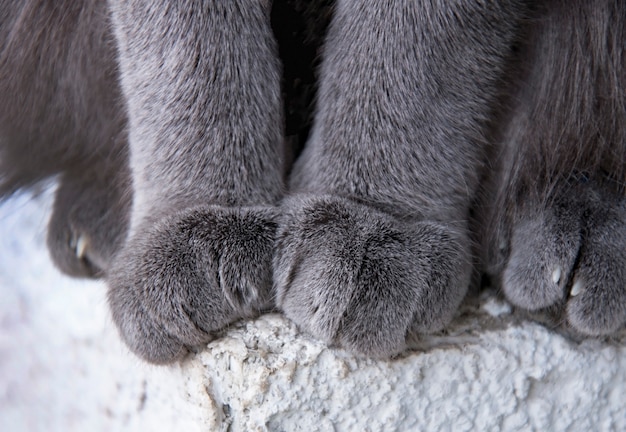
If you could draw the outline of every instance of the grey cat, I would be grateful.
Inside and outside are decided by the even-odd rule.
[[[367,356],[388,357],[405,349],[407,337],[442,329],[450,322],[470,286],[486,273],[514,305],[530,311],[547,311],[560,323],[582,335],[609,335],[621,329],[626,321],[626,55],[626,4],[618,0],[478,1],[335,1],[317,72],[318,90],[308,142],[293,166],[290,162],[281,87],[281,60],[271,24],[271,0],[200,1],[130,0],[90,1],[0,0],[0,154],[1,192],[6,195],[52,175],[61,177],[47,239],[53,260],[67,274],[106,277],[113,318],[130,349],[149,362],[168,363],[208,341],[229,323],[276,308],[316,337]],[[328,8],[305,2],[298,6],[308,18],[323,19]]]

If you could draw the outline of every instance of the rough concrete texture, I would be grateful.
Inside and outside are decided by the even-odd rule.
[[[119,342],[106,308],[105,287],[100,283],[71,280],[59,274],[50,263],[44,243],[44,230],[50,203],[49,193],[33,201],[22,195],[0,206],[0,431],[297,431],[530,430],[555,431],[626,430],[626,337],[610,341],[571,341],[539,325],[518,319],[507,304],[488,293],[475,305],[466,307],[447,333],[419,340],[415,350],[389,362],[356,358],[341,350],[331,349],[303,334],[278,314],[236,325],[201,352],[172,367],[153,367],[139,361]]]

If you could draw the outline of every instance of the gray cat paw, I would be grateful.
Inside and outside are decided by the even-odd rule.
[[[557,319],[577,333],[590,336],[606,335],[618,331],[626,322],[626,200],[607,200],[592,192],[573,194],[541,210],[523,214],[513,228],[510,245],[510,256],[503,274],[503,289],[506,296],[513,304],[529,311],[540,311],[546,308],[551,309],[551,315],[556,310]]]
[[[211,341],[215,332],[241,318],[255,316],[272,306],[272,261],[277,211],[273,208],[227,208],[211,206],[184,211],[163,220],[133,236],[116,259],[108,278],[109,288],[108,296],[113,318],[123,338],[132,351],[149,362],[166,363],[177,360],[189,350]]]
[[[48,225],[47,244],[52,260],[59,269],[68,275],[80,277],[102,277],[109,267],[114,256],[121,247],[126,236],[130,206],[130,195],[119,179],[115,179],[106,185],[94,179],[83,179],[65,174],[62,178],[56,192],[52,215]]]
[[[366,206],[333,196],[300,196],[287,199],[283,205],[284,214],[279,230],[274,270],[278,306],[304,330],[329,343],[337,344],[357,353],[375,357],[387,357],[404,350],[408,334],[439,330],[451,320],[467,290],[471,271],[467,240],[461,231],[439,223],[427,222],[404,222]]]

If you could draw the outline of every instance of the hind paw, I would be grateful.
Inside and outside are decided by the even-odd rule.
[[[620,330],[626,322],[626,200],[612,199],[587,191],[576,196],[575,192],[539,210],[522,213],[513,227],[510,245],[510,256],[503,273],[502,283],[505,295],[513,304],[529,311],[556,310],[559,321],[579,334],[591,336],[608,335]]]

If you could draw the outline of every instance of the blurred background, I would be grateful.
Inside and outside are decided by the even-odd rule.
[[[45,243],[45,230],[52,202],[52,193],[49,187],[37,196],[28,194],[18,195],[0,205],[0,432],[39,431],[143,431],[198,430],[193,424],[183,389],[179,395],[176,391],[180,388],[180,376],[175,368],[158,368],[139,362],[120,342],[108,313],[105,287],[102,282],[72,279],[63,275],[52,266]]]

